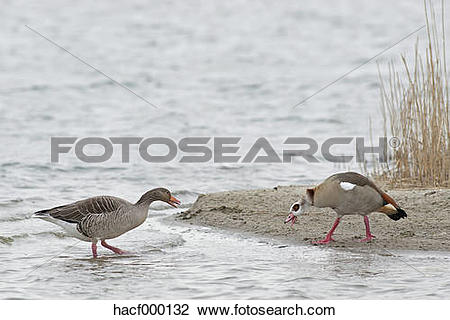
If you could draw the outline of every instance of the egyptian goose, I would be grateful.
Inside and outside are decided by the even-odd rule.
[[[362,239],[361,242],[371,241],[374,237],[370,231],[369,219],[367,215],[372,212],[380,212],[384,213],[390,218],[396,221],[407,216],[406,212],[400,208],[393,199],[379,188],[373,182],[363,175],[353,172],[346,172],[332,175],[316,187],[306,190],[306,195],[301,197],[300,200],[292,204],[289,215],[285,221],[286,224],[291,221],[292,225],[296,222],[298,216],[306,210],[309,206],[322,207],[330,207],[337,213],[337,217],[331,229],[328,233],[325,239],[312,242],[315,244],[326,244],[334,240],[332,236],[339,223],[342,216],[358,214],[363,216],[366,229],[366,238]]]
[[[65,229],[68,234],[81,240],[91,242],[92,254],[95,259],[97,256],[97,243],[100,239],[102,246],[118,254],[122,254],[126,252],[108,244],[104,240],[115,238],[139,226],[146,220],[150,204],[155,201],[163,201],[174,207],[180,204],[180,201],[173,197],[167,188],[156,188],[143,194],[141,198],[134,204],[120,198],[109,196],[98,196],[79,201],[69,204],[35,212],[33,216],[53,223]]]

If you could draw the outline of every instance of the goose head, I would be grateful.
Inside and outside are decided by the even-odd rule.
[[[160,189],[156,189],[156,192],[159,197],[159,201],[160,200],[167,203],[173,207],[178,208],[176,207],[182,203],[177,199],[171,195],[170,191],[164,188],[158,188]]]
[[[302,196],[299,200],[293,203],[290,208],[290,212],[286,219],[284,223],[292,222],[291,223],[291,225],[294,225],[297,220],[299,215],[306,211],[306,209],[310,207],[311,204],[306,200],[304,196]]]
[[[177,205],[182,204],[179,200],[172,196],[170,191],[165,188],[157,188],[149,191],[145,193],[137,203],[138,204],[145,204],[149,205],[151,202],[156,201],[161,201],[165,202],[173,207],[177,208]]]

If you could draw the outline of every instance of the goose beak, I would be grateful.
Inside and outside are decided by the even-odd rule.
[[[296,216],[291,212],[287,217],[285,221],[284,222],[285,224],[291,222],[291,225],[294,225],[297,220],[297,216]]]
[[[172,196],[171,196],[168,202],[167,203],[173,207],[176,208],[178,207],[176,206],[181,204],[181,202],[179,200]]]

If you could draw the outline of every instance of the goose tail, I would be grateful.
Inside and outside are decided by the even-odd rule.
[[[30,217],[35,218],[46,218],[50,217],[49,210],[43,210],[35,212],[34,212],[32,216]]]
[[[377,211],[385,213],[388,217],[395,221],[397,221],[401,219],[402,218],[406,218],[407,216],[406,212],[402,209],[400,207],[395,201],[394,199],[384,192],[380,191],[382,197],[384,202],[383,207],[379,210]]]

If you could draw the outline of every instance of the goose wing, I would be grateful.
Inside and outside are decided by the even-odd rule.
[[[368,178],[360,174],[353,172],[347,172],[343,173],[339,173],[332,176],[329,178],[337,179],[340,183],[340,187],[345,190],[349,190],[353,189],[350,184],[361,186],[368,186],[376,190],[383,200],[383,207],[381,207],[379,211],[387,214],[390,218],[394,220],[398,220],[401,218],[406,218],[407,216],[406,212],[402,209],[400,207],[393,198],[376,186],[374,182]],[[392,205],[395,209],[395,210],[388,208],[388,205]]]
[[[377,187],[373,181],[368,178],[367,177],[355,172],[343,172],[345,173],[340,173],[330,176],[329,179],[335,179],[342,183],[349,183],[358,186],[369,186],[376,190],[377,192],[381,193],[381,190]]]
[[[56,207],[35,212],[35,216],[40,217],[50,216],[56,219],[62,220],[71,223],[80,223],[83,218],[89,215],[108,214],[115,212],[121,207],[125,205],[130,205],[129,202],[119,198],[110,196],[97,196],[69,204]]]

